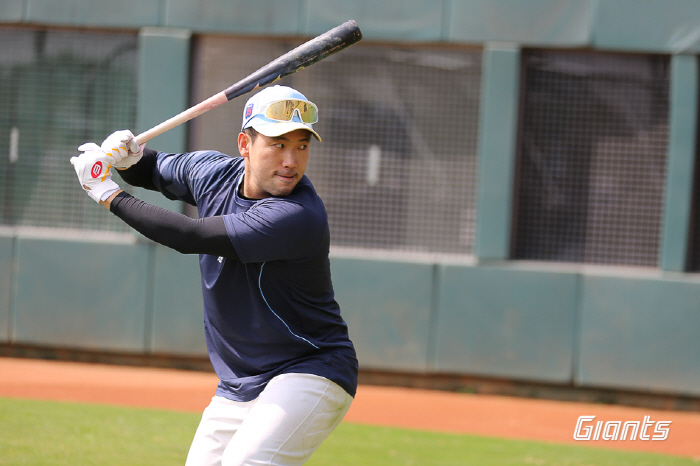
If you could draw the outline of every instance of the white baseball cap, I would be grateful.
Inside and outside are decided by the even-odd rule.
[[[276,137],[300,129],[308,130],[321,142],[321,138],[313,128],[318,118],[318,110],[316,105],[306,99],[303,94],[290,87],[276,85],[264,89],[250,98],[245,105],[243,113],[242,130],[251,127],[261,134],[270,137]]]

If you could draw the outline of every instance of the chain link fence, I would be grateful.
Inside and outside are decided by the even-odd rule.
[[[128,232],[128,227],[85,195],[79,186],[69,158],[78,154],[77,148],[82,142],[93,141],[99,143],[115,129],[132,128],[135,122],[137,69],[137,38],[135,34],[100,33],[4,27],[0,29],[0,156],[0,226],[13,227],[48,228],[114,232]]]
[[[473,251],[476,220],[477,144],[482,51],[467,47],[364,44],[354,46],[280,82],[299,89],[320,106],[320,121],[315,127],[325,140],[313,147],[307,173],[327,206],[334,248],[468,255]],[[657,266],[662,216],[668,134],[669,57],[657,55],[632,55],[526,49],[523,53],[523,91],[515,201],[513,259],[644,266]],[[116,129],[134,128],[137,91],[137,34],[5,27],[0,28],[0,215],[0,226],[71,229],[82,231],[127,232],[129,228],[81,192],[69,161],[82,141],[99,141]],[[301,43],[301,41],[205,35],[194,37],[191,102],[200,102]],[[190,121],[189,150],[215,149],[237,157],[237,136],[246,95]]]
[[[327,207],[333,247],[376,249],[404,252],[470,254],[474,244],[477,142],[481,71],[481,51],[467,48],[418,47],[358,44],[280,82],[298,89],[319,106],[320,121],[315,127],[324,141],[314,145],[306,172]],[[298,43],[204,36],[196,39],[193,102],[201,101],[294,47]],[[240,129],[242,109],[247,98],[243,97],[200,117],[191,125],[190,150],[217,149],[237,156],[235,137]]]
[[[534,50],[523,54],[524,90],[516,202],[517,208],[514,258],[521,259],[640,266],[657,266],[662,218],[668,137],[669,83],[669,57],[653,55],[623,55],[596,53]]]

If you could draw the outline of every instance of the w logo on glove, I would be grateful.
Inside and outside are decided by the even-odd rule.
[[[91,170],[91,174],[92,178],[97,178],[101,175],[103,168],[102,162],[98,161],[93,166]]]

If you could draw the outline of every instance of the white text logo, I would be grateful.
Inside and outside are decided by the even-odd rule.
[[[669,427],[672,421],[652,421],[650,416],[645,416],[643,421],[595,421],[596,415],[579,416],[573,437],[576,441],[605,440],[641,440],[645,441],[652,440],[666,440],[669,433]]]

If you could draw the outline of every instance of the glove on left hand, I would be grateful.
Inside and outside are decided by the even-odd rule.
[[[89,196],[98,203],[121,188],[111,179],[111,167],[110,162],[112,158],[108,156],[95,144],[90,143],[80,146],[79,150],[86,151],[77,157],[73,157],[69,160],[74,167],[80,183]]]

